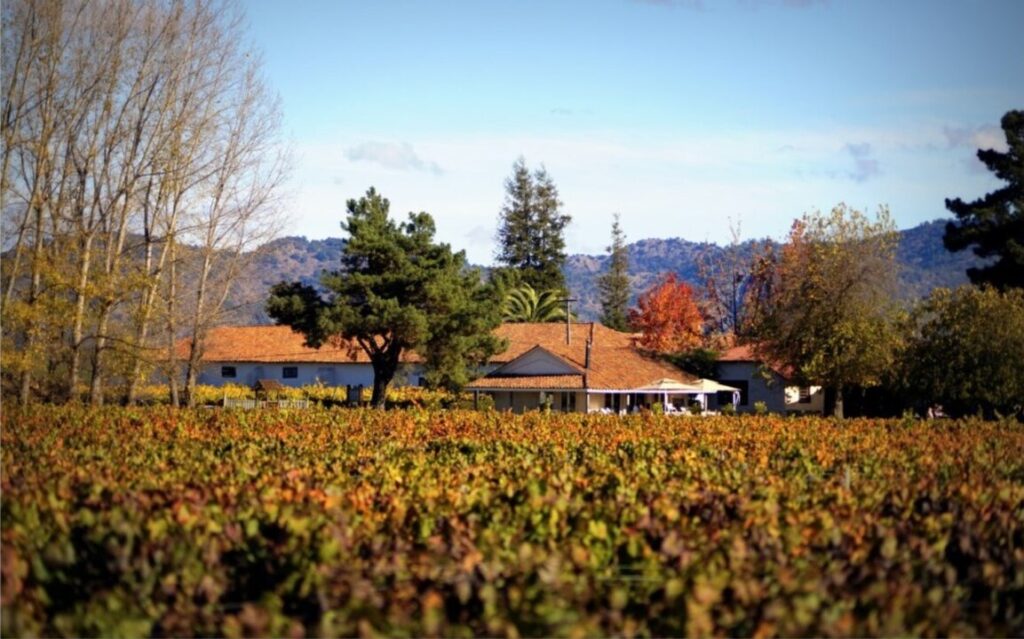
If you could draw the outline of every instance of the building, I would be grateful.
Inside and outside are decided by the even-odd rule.
[[[493,357],[479,372],[483,375],[466,388],[477,396],[490,395],[497,409],[519,412],[542,408],[567,412],[632,412],[659,404],[668,412],[684,410],[691,401],[700,401],[704,407],[720,388],[708,380],[700,380],[670,364],[637,350],[633,336],[593,323],[525,323],[500,325],[494,333],[507,342],[507,349]],[[353,343],[338,339],[319,348],[306,347],[303,336],[286,326],[235,326],[214,328],[208,333],[198,383],[216,386],[232,383],[251,386],[259,380],[275,380],[290,387],[319,383],[334,386],[372,386],[373,370],[366,352]],[[420,385],[423,363],[415,353],[406,352],[395,385]],[[179,360],[188,354],[188,340],[180,341],[176,350]],[[723,389],[731,395],[733,389]]]
[[[213,328],[208,332],[201,361],[202,366],[197,383],[215,386],[234,384],[252,386],[259,380],[275,380],[287,386],[304,386],[319,383],[331,386],[373,386],[373,370],[368,356],[356,343],[340,340],[332,341],[317,349],[306,346],[304,336],[287,326],[225,326]],[[416,353],[406,353],[396,382],[402,385],[417,385],[422,367]],[[176,354],[180,362],[188,357],[189,340],[178,341]]]
[[[562,412],[632,412],[659,404],[668,412],[683,411],[692,400],[705,401],[710,392],[698,386],[700,380],[670,364],[642,352],[636,347],[633,335],[619,332],[597,323],[547,324],[505,324],[497,329],[496,334],[508,340],[509,347],[491,360],[491,368],[485,375],[469,384],[467,390],[492,397],[496,409],[520,412],[543,407]]]
[[[763,402],[768,412],[783,414],[796,413],[822,413],[824,409],[824,392],[821,386],[799,386],[790,381],[792,370],[785,366],[765,363],[757,357],[750,345],[734,346],[721,354],[717,362],[717,379],[720,383],[740,389],[739,403],[735,405],[738,412],[753,412],[755,403]],[[713,406],[719,406],[730,401],[725,395],[716,397]]]

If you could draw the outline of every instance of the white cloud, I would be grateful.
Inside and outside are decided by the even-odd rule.
[[[946,126],[942,128],[947,144],[947,148],[967,147],[973,149],[994,149],[1004,153],[1008,148],[1004,133],[1000,127],[992,125],[984,125],[975,128],[967,127],[954,127]]]
[[[354,149],[365,143],[349,137],[324,138],[301,145],[301,190],[289,205],[300,219],[298,228],[287,231],[312,237],[337,236],[346,198],[359,197],[371,184],[392,201],[392,215],[404,219],[406,211],[428,211],[436,219],[439,239],[466,251],[471,262],[490,264],[494,253],[493,231],[504,196],[504,183],[517,157],[523,155],[530,167],[546,165],[573,220],[566,234],[568,252],[602,252],[608,241],[611,214],[618,210],[630,241],[653,237],[682,237],[694,240],[729,241],[728,219],[744,218],[744,238],[782,237],[794,217],[813,209],[827,210],[841,201],[869,210],[885,202],[901,224],[908,225],[945,215],[942,198],[988,191],[985,175],[966,174],[959,163],[949,161],[939,124],[925,127],[814,129],[679,133],[663,136],[589,131],[585,134],[421,136],[408,142],[418,155],[444,166],[443,175],[423,170],[397,170],[382,162],[352,159],[338,149]]]
[[[408,170],[425,171],[438,175],[444,172],[437,163],[424,160],[418,156],[411,144],[404,142],[399,144],[371,141],[367,141],[345,150],[345,157],[352,161],[364,161],[376,163],[387,168],[398,170]]]

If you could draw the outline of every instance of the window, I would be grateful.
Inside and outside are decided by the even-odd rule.
[[[560,393],[560,410],[563,412],[575,412],[576,406],[576,394],[571,392]]]
[[[812,393],[810,387],[799,387],[799,394],[798,403],[803,404],[807,404],[811,403],[811,399]]]
[[[298,368],[295,366],[286,366],[282,368],[282,378],[287,379],[296,379],[298,376]]]
[[[721,384],[739,389],[740,393],[739,406],[748,406],[748,400],[749,384],[748,380],[718,380]],[[719,407],[733,402],[731,391],[722,391],[717,393],[717,400]]]
[[[604,395],[604,407],[616,413],[620,412],[622,405],[622,395],[615,393],[609,393]]]
[[[236,378],[237,374],[236,367],[234,366],[222,366],[221,371],[221,378]]]

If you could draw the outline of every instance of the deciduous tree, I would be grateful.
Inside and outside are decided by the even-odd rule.
[[[842,417],[842,389],[852,385],[867,387],[877,384],[882,373],[893,364],[895,303],[893,294],[897,275],[895,256],[897,234],[887,209],[882,207],[873,222],[860,212],[840,204],[829,215],[809,214],[794,222],[787,241],[776,254],[773,250],[755,262],[754,279],[749,286],[747,335],[764,361],[782,362],[792,367],[797,382],[825,386],[834,397],[834,413]]]
[[[641,333],[639,344],[644,349],[665,354],[679,353],[697,346],[701,340],[703,320],[695,301],[691,287],[678,279],[674,273],[668,273],[649,289],[639,296],[637,307],[630,310],[629,317],[632,328]]]
[[[369,357],[375,374],[371,404],[383,408],[387,387],[399,369],[402,352],[417,351],[427,359],[429,380],[454,385],[467,379],[466,365],[483,362],[500,346],[491,331],[499,322],[497,301],[482,283],[478,272],[468,269],[464,252],[453,253],[447,244],[434,243],[435,224],[428,213],[409,213],[408,221],[398,224],[389,218],[389,202],[371,187],[363,198],[347,202],[347,217],[341,227],[349,234],[338,271],[322,274],[321,281],[326,297],[312,287],[297,282],[274,285],[266,307],[270,316],[304,334],[308,345],[317,347],[331,340],[353,340]]]
[[[138,382],[178,336],[177,326],[189,325],[193,352],[189,362],[193,379],[202,349],[204,327],[221,317],[218,286],[230,287],[234,269],[219,269],[215,277],[203,277],[204,251],[174,249],[188,243],[206,246],[220,259],[261,238],[254,232],[275,215],[272,196],[286,164],[280,150],[277,102],[260,80],[260,59],[245,48],[243,15],[229,2],[198,0],[171,3],[64,0],[13,0],[3,3],[3,146],[0,181],[4,233],[14,244],[3,264],[4,350],[26,354],[25,358],[4,358],[3,381],[14,381],[23,402],[34,394],[50,400],[79,397],[79,385],[88,383],[90,402],[101,403],[115,382],[131,402]],[[194,276],[188,302],[176,299],[186,288],[175,286],[171,273]],[[154,329],[162,296],[170,311],[189,314],[188,323],[169,315]]]
[[[990,417],[998,413],[1024,417],[1024,289],[1011,289],[1001,292],[991,287],[978,288],[965,286],[955,290],[937,289],[913,310],[909,320],[906,346],[900,356],[903,385],[910,395],[924,405],[940,404],[949,415],[959,416],[983,413]]]
[[[1007,185],[972,202],[964,202],[959,198],[946,200],[946,207],[957,216],[957,221],[947,223],[944,241],[947,250],[958,251],[973,246],[973,253],[982,258],[995,258],[993,262],[985,266],[968,268],[967,273],[972,283],[979,284],[987,283],[1002,289],[1011,287],[1024,288],[1024,110],[1008,111],[1001,120],[1008,148],[1005,153],[992,149],[978,150],[977,157],[983,164]]]

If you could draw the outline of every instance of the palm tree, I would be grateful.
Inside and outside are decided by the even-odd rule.
[[[502,311],[503,321],[514,323],[537,322],[553,322],[566,321],[566,309],[563,305],[564,299],[561,291],[555,289],[538,292],[528,285],[523,285],[510,291],[505,298]]]

